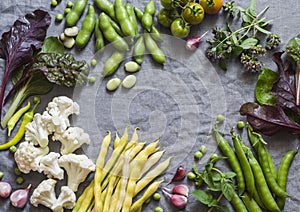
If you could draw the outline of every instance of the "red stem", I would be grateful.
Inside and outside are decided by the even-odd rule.
[[[297,72],[298,76],[297,75],[298,80],[297,78],[296,93],[296,106],[299,106],[299,101],[300,87],[300,72],[299,68],[297,68]]]

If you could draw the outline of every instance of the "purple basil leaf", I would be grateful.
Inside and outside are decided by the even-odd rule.
[[[272,135],[279,131],[280,130],[287,130],[293,133],[298,134],[300,133],[300,125],[290,120],[281,107],[275,106],[270,106],[264,105],[262,106],[258,104],[250,102],[243,104],[240,109],[240,114],[243,115],[247,115],[247,120],[255,130],[260,132],[266,135]]]
[[[1,114],[6,85],[8,83],[8,79],[12,72],[17,69],[17,68],[29,63],[32,62],[33,57],[34,53],[42,47],[44,40],[46,36],[47,29],[51,22],[51,18],[49,14],[42,10],[36,10],[32,13],[29,13],[15,21],[13,25],[10,30],[2,34],[2,37],[0,41],[0,57],[4,59],[6,63],[3,79],[1,87],[0,100],[0,117],[1,119]]]

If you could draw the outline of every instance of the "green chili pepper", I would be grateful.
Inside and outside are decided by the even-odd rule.
[[[122,0],[115,0],[114,4],[115,6],[115,10],[116,18],[118,22],[120,25],[121,29],[125,36],[129,36],[131,41],[133,41],[133,39],[135,36],[135,29],[133,24],[130,20],[124,4],[124,1]]]
[[[7,124],[8,130],[8,136],[9,138],[11,134],[11,130],[12,131],[19,120],[24,113],[29,110],[30,106],[30,102],[28,102],[27,105],[22,108],[19,109],[9,120]]]
[[[135,13],[131,4],[130,3],[126,3],[126,6],[125,6],[129,19],[131,22],[135,30],[135,36],[139,36],[138,27],[138,26]]]
[[[100,29],[99,24],[99,20],[97,17],[95,24],[95,37],[96,41],[95,42],[95,46],[96,52],[100,50],[102,51],[105,45],[103,35]]]
[[[111,42],[113,46],[117,49],[121,51],[130,49],[129,48],[128,45],[125,40],[125,39],[120,36],[111,25],[109,17],[104,13],[102,12],[99,17],[99,24],[100,28],[103,33],[104,37],[110,42]]]
[[[69,27],[75,26],[83,12],[86,6],[87,2],[87,0],[77,0],[74,4],[74,5],[70,12],[67,14],[66,19],[66,26]]]
[[[37,106],[40,102],[40,100],[38,97],[34,97],[34,100],[35,104],[31,111],[25,113],[23,117],[23,119],[18,131],[15,136],[11,140],[4,144],[0,145],[0,150],[5,150],[10,148],[10,147],[19,143],[25,134],[25,127],[28,123],[32,121],[34,116],[34,112]]]
[[[141,21],[144,28],[149,32],[150,32],[153,24],[153,16],[155,12],[155,7],[154,0],[150,0],[146,5],[144,10],[144,14]]]
[[[107,0],[95,0],[95,3],[100,10],[104,12],[111,18],[114,20],[116,20],[115,13],[114,5],[111,1]]]
[[[298,150],[294,150],[286,153],[281,162],[279,168],[278,172],[278,176],[277,181],[279,186],[285,191],[286,191],[286,186],[288,174],[289,169],[293,160],[298,152]],[[280,209],[283,211],[285,203],[285,199],[287,198],[278,198],[280,197],[276,198],[276,201]]]
[[[147,48],[151,54],[152,57],[155,61],[159,63],[164,64],[165,60],[165,56],[163,52],[157,45],[155,41],[151,36],[150,34],[145,31],[144,33],[145,43]]]
[[[78,48],[83,48],[88,42],[95,28],[95,21],[96,23],[95,16],[95,11],[93,6],[91,5],[89,5],[87,14],[83,21],[81,29],[76,37],[75,43]]]
[[[142,64],[144,56],[145,49],[144,38],[143,36],[140,36],[136,41],[134,45],[133,53],[133,57],[136,63],[137,62],[138,64]]]
[[[116,51],[106,60],[106,61],[103,68],[102,72],[102,76],[106,77],[114,73],[117,69],[121,62],[123,61],[124,57],[124,52]]]

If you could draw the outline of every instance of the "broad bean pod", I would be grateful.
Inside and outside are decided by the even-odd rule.
[[[141,21],[142,23],[142,24],[147,31],[150,32],[153,24],[153,16],[155,12],[155,7],[154,0],[150,0],[146,5],[144,9],[144,13]]]
[[[96,52],[100,50],[103,50],[104,46],[105,46],[104,39],[102,32],[100,29],[99,22],[99,18],[97,18],[95,24],[95,48]]]
[[[76,1],[70,12],[67,14],[66,19],[66,26],[69,27],[75,26],[79,19],[83,13],[87,4],[87,0],[76,0]]]
[[[115,14],[114,5],[110,0],[95,0],[95,3],[100,10],[104,12],[111,18],[114,20],[116,20]]]
[[[158,46],[155,41],[151,36],[149,33],[145,32],[144,35],[145,43],[147,48],[151,54],[152,58],[157,62],[161,64],[164,64],[165,60],[165,55],[161,49]]]
[[[114,73],[117,69],[122,61],[123,61],[124,57],[124,52],[119,51],[115,51],[106,61],[103,68],[102,72],[102,76],[106,77]]]
[[[143,61],[145,51],[145,47],[144,38],[143,36],[140,36],[136,41],[134,45],[133,53],[133,57],[136,63],[137,63],[141,65]]]
[[[127,2],[125,7],[128,15],[129,19],[131,22],[135,30],[135,36],[139,36],[138,26],[135,13],[133,7],[130,3]]]

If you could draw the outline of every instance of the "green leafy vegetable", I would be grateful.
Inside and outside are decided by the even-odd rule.
[[[58,37],[50,36],[51,37],[47,37],[44,42],[42,48],[42,52],[47,53],[53,53],[64,54],[64,46],[63,44]]]

